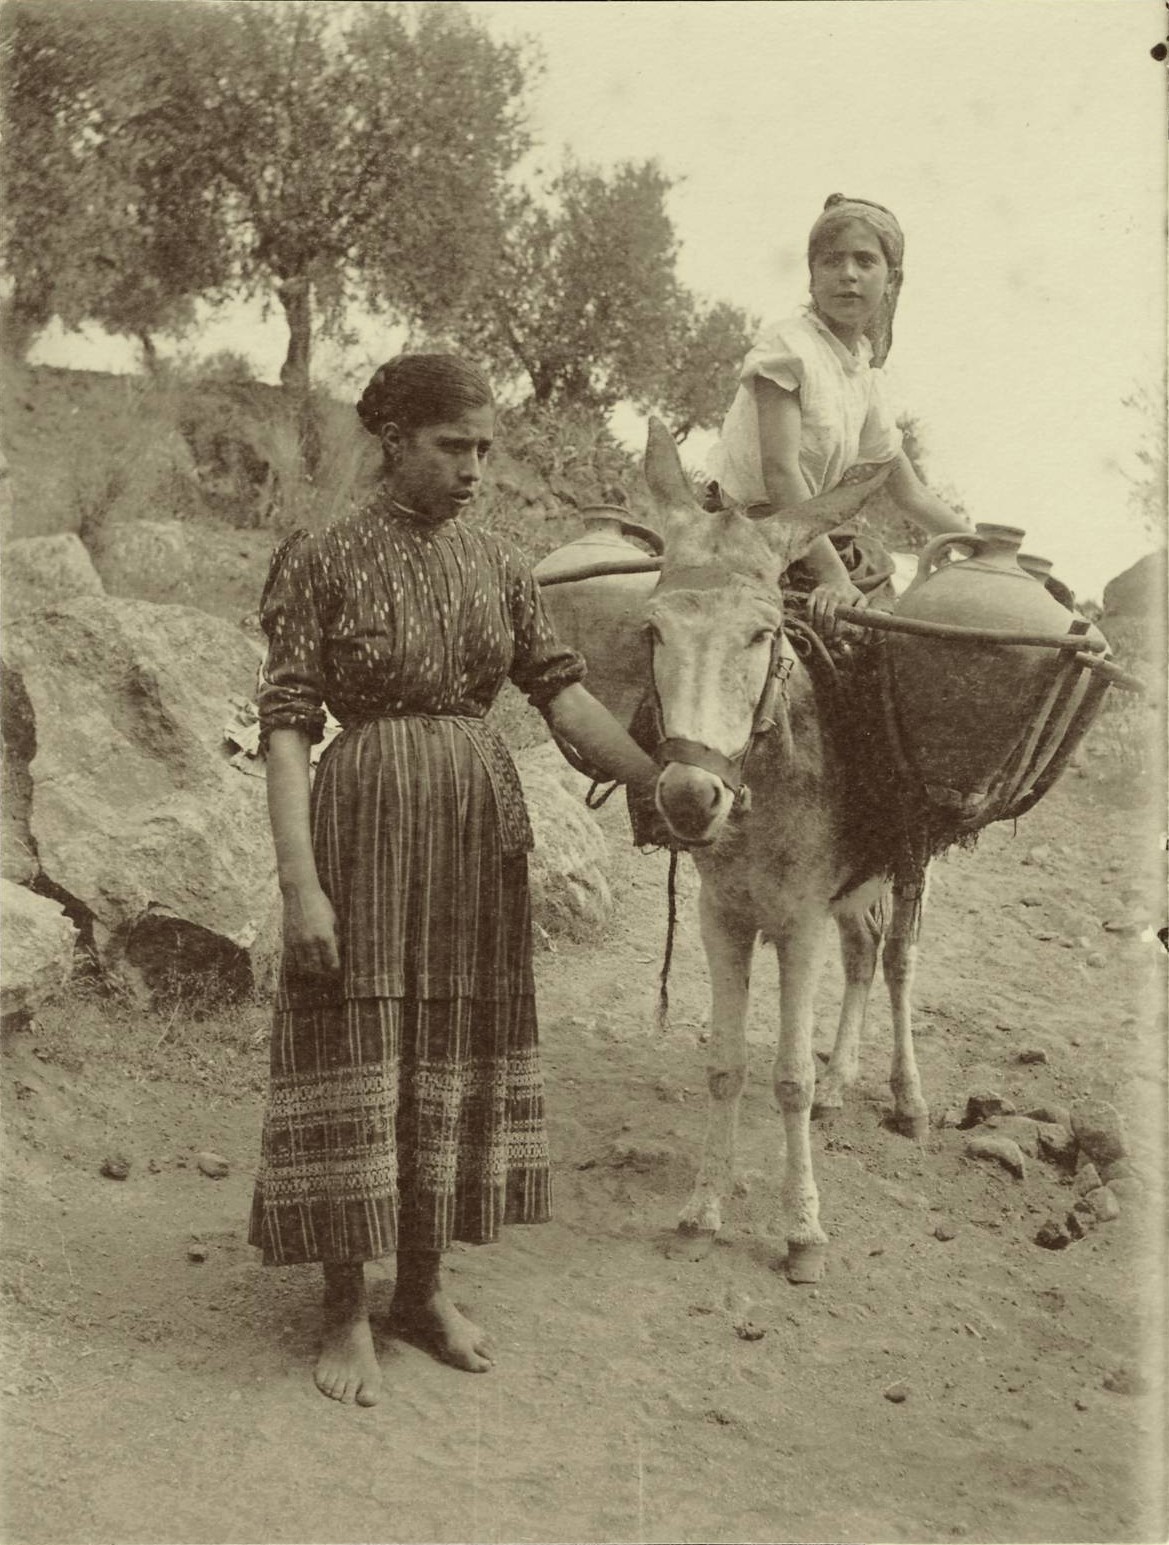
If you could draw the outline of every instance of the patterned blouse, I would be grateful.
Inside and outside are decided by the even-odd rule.
[[[508,677],[542,710],[564,687],[584,679],[585,660],[556,639],[528,566],[513,546],[489,532],[454,519],[433,525],[410,519],[380,493],[365,509],[317,534],[296,532],[276,551],[261,603],[261,623],[270,643],[257,697],[263,745],[275,728],[299,728],[315,742],[324,735],[325,704],[344,728],[371,720],[420,716],[461,720],[488,765],[509,847],[516,848],[513,809],[519,782],[499,738],[480,724]],[[517,846],[530,847],[530,833],[524,831]]]

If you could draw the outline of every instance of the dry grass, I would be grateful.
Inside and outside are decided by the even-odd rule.
[[[46,1061],[78,1075],[90,1070],[106,1070],[131,1076],[137,1082],[164,1081],[220,1091],[230,1087],[241,1095],[264,1088],[271,1002],[269,997],[253,997],[226,1003],[197,978],[179,980],[148,1002],[116,977],[92,971],[78,974],[63,994],[38,1008],[34,1042]]]

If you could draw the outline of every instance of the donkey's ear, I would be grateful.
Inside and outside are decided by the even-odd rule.
[[[700,513],[691,484],[683,469],[673,437],[663,422],[654,416],[649,419],[645,464],[645,475],[650,490],[663,515],[675,514]]]
[[[846,484],[754,523],[757,529],[786,566],[802,555],[815,539],[850,520],[867,500],[886,481],[895,465],[895,460],[880,465],[873,474],[863,480]]]

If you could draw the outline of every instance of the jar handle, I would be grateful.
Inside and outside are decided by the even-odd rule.
[[[623,535],[633,537],[644,541],[655,555],[660,556],[664,553],[665,545],[663,537],[654,529],[634,521],[622,519],[620,523],[620,528]]]
[[[940,565],[938,561],[942,553],[951,546],[962,546],[971,550],[971,556],[975,556],[988,545],[988,540],[972,532],[957,532],[955,533],[944,533],[933,538],[920,552],[915,579],[922,580]]]

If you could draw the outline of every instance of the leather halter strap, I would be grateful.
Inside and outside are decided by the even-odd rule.
[[[728,758],[722,753],[699,742],[680,737],[667,737],[659,741],[656,748],[655,758],[660,764],[678,763],[699,768],[719,778],[732,792],[737,793],[742,783],[742,765],[746,758],[747,746],[733,758]]]
[[[702,743],[681,737],[662,737],[657,744],[654,758],[662,765],[671,762],[696,767],[719,778],[736,797],[736,802],[748,807],[750,795],[744,781],[748,759],[757,742],[775,729],[782,709],[781,705],[795,661],[785,650],[784,632],[781,626],[773,636],[768,674],[754,713],[751,729],[743,747],[731,757]],[[662,711],[655,684],[655,710],[658,727],[662,726]]]

